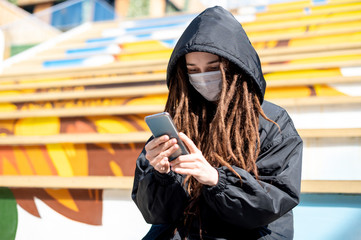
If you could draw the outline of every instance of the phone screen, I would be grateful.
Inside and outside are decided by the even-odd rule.
[[[189,154],[185,146],[181,140],[178,135],[178,132],[173,122],[171,117],[168,112],[163,112],[158,114],[150,115],[145,117],[145,121],[149,127],[154,137],[159,137],[163,135],[168,135],[170,139],[171,138],[176,138],[177,142],[180,147],[178,150],[169,157],[169,161],[171,161],[177,158],[178,156],[183,155]]]

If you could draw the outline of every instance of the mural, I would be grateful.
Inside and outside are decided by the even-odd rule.
[[[83,47],[63,49],[55,56],[64,55],[64,59],[46,59],[33,65],[40,71],[56,69],[63,69],[64,76],[52,76],[45,73],[30,77],[0,76],[0,133],[0,137],[43,136],[57,136],[61,134],[122,134],[149,131],[143,119],[150,113],[149,106],[164,106],[167,98],[165,83],[166,62],[170,55],[177,39],[193,15],[183,16],[182,21],[172,18],[157,19],[149,22],[139,21],[127,22],[115,29],[104,29],[102,34],[83,40]],[[255,14],[255,21],[242,23],[260,56],[266,80],[269,85],[265,95],[266,100],[344,96],[361,96],[361,84],[331,84],[313,83],[317,79],[357,77],[361,75],[360,66],[348,64],[361,59],[361,53],[349,51],[322,55],[318,53],[302,55],[302,47],[312,46],[316,48],[331,45],[357,44],[361,42],[360,20],[351,16],[360,16],[360,2],[332,5],[336,9],[350,8],[353,10],[324,13],[331,6],[305,6],[300,9],[287,10],[284,14],[300,13],[289,26],[281,27],[287,17],[280,20],[270,18],[278,18],[283,14],[263,12]],[[70,238],[56,225],[60,222],[64,226],[93,238],[110,239],[117,239],[120,225],[137,227],[141,230],[138,236],[142,236],[148,227],[131,201],[128,191],[126,198],[117,191],[101,189],[84,189],[0,188],[0,239],[27,239],[26,225],[52,229],[52,233],[36,239],[46,239],[50,234],[61,239]],[[84,176],[133,176],[136,159],[145,143],[130,142],[124,143],[93,143],[81,144],[69,143],[0,145],[0,175],[25,176],[59,176],[63,177]],[[87,110],[94,108],[123,107],[140,106],[145,110],[141,113],[120,115],[112,114],[101,114],[94,116],[87,114]],[[120,88],[132,86],[136,90],[125,97],[104,95],[90,98],[85,95],[88,91]],[[75,109],[80,112],[70,117],[61,116],[37,117],[34,112]],[[141,65],[137,69],[115,66],[120,62],[130,63],[144,60],[165,60],[154,67]],[[92,73],[85,72],[73,74],[69,69],[76,67],[102,66],[106,66],[103,71]],[[154,86],[164,87],[165,92],[146,95],[138,94],[136,89],[143,89]],[[278,80],[286,81],[311,80],[307,84],[275,86]],[[280,50],[298,48],[298,52],[278,55],[275,51],[271,54],[267,50]],[[142,80],[133,81],[135,76],[151,76],[159,73],[164,75]],[[55,100],[39,98],[45,94],[58,94],[59,98]],[[328,162],[339,148],[334,148],[324,160]],[[294,109],[295,119],[305,123],[304,118]],[[12,117],[11,113],[26,113],[30,116]],[[100,227],[109,230],[113,235],[105,236]],[[71,100],[63,96],[68,93],[77,93]],[[317,68],[312,66],[319,63],[331,65]],[[133,234],[122,239],[136,239]],[[323,115],[326,108],[320,109],[318,115]],[[307,167],[314,166],[314,162],[309,161]],[[324,22],[313,25],[312,21]],[[96,43],[104,47],[94,47]],[[327,149],[328,145],[317,150]],[[314,152],[305,152],[311,156]],[[80,84],[83,79],[87,84]],[[19,95],[24,100],[18,101]],[[352,108],[351,113],[358,111]]]
[[[13,194],[10,189],[6,188],[0,188],[0,217],[1,215],[0,222],[0,239],[15,239],[16,232],[17,228],[18,220],[17,203]]]
[[[27,176],[38,175],[49,175],[66,177],[75,176],[132,176],[134,172],[135,161],[144,144],[112,144],[108,143],[96,144],[81,144],[63,143],[32,146],[0,146],[0,175],[23,175]],[[17,216],[16,204],[30,214],[40,218],[35,199],[39,199],[59,214],[75,221],[97,226],[101,226],[103,217],[103,190],[81,189],[23,189],[15,188],[11,189],[5,194],[6,187],[1,193],[0,205],[13,220],[0,223],[9,231],[16,229],[16,220]],[[115,116],[111,118],[107,117],[71,118],[61,119],[57,118],[31,119],[23,119],[16,121],[1,122],[0,133],[10,135],[31,135],[35,133],[41,135],[64,133],[86,133],[97,132],[104,133],[111,129],[116,132],[125,132],[143,129],[141,125],[136,122],[141,120],[136,116],[125,116],[119,117]],[[3,198],[8,196],[15,206],[10,208],[3,202]],[[15,232],[1,232],[0,239],[14,239],[6,236]]]

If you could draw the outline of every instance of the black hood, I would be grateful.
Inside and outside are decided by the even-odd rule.
[[[253,79],[259,88],[260,100],[262,104],[265,91],[266,85],[263,75],[260,61],[258,55],[254,49],[240,23],[235,19],[233,15],[222,7],[216,6],[205,10],[194,19],[186,29],[178,41],[173,51],[168,65],[167,74],[167,85],[169,86],[170,77],[175,69],[178,59],[187,53],[198,51],[212,53],[227,59],[235,64]]]

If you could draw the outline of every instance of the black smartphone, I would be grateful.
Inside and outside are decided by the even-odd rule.
[[[178,135],[178,132],[175,126],[171,117],[168,112],[161,112],[163,113],[159,113],[151,115],[145,117],[145,121],[150,129],[154,137],[159,137],[163,135],[168,135],[170,139],[172,138],[176,138],[177,140],[177,144],[178,144],[180,148],[170,156],[169,157],[169,161],[171,161],[175,159],[181,155],[185,155],[189,154],[189,153],[183,142],[181,140]]]

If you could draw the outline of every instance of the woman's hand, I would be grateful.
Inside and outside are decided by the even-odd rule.
[[[162,136],[157,138],[152,139],[151,141],[147,143],[145,147],[146,153],[145,157],[154,168],[157,171],[161,173],[168,173],[170,170],[170,165],[168,159],[168,157],[176,151],[179,147],[175,138],[169,139],[169,136],[165,135]]]
[[[187,175],[191,175],[197,179],[201,183],[205,185],[214,186],[218,183],[218,171],[213,167],[209,163],[204,157],[202,153],[196,146],[191,139],[189,139],[184,133],[179,133],[180,138],[187,147],[190,152],[190,155],[182,155],[177,158],[170,163],[172,171],[181,174]]]

